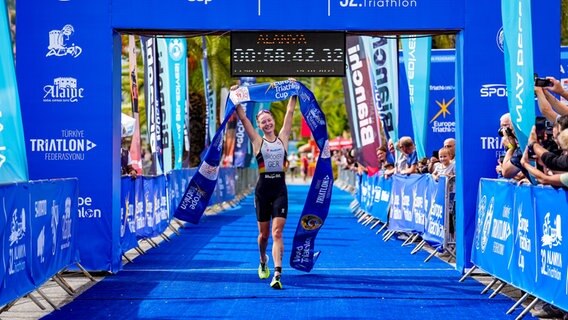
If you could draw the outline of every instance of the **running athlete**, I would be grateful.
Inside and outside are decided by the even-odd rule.
[[[258,162],[259,176],[255,190],[255,204],[259,233],[257,241],[260,255],[260,262],[258,273],[260,279],[267,279],[270,275],[270,270],[267,264],[269,259],[266,253],[270,229],[272,221],[272,255],[274,263],[274,276],[269,286],[276,289],[282,289],[281,277],[282,269],[282,261],[284,248],[283,241],[283,233],[288,211],[288,198],[285,177],[288,142],[291,130],[293,115],[296,103],[297,97],[293,96],[289,99],[281,131],[276,136],[274,118],[270,110],[260,110],[256,116],[257,125],[263,132],[263,137],[256,131],[247,117],[244,109],[240,104],[236,108],[237,113],[253,146],[253,151]],[[232,90],[238,87],[233,85]]]

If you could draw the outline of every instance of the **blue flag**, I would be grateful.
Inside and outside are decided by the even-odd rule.
[[[410,36],[402,39],[403,55],[408,82],[410,103],[412,114],[412,124],[416,149],[419,159],[426,156],[425,150],[428,125],[428,108],[430,80],[430,66],[431,46],[432,38],[429,36],[420,37]]]
[[[303,210],[295,233],[290,261],[291,266],[299,270],[308,272],[312,269],[320,253],[314,251],[315,239],[325,221],[330,207],[333,182],[333,177],[325,116],[321,110],[312,92],[299,82],[286,80],[281,82],[259,84],[248,86],[242,86],[231,92],[227,104],[225,118],[214,136],[196,173],[190,181],[185,193],[174,215],[176,218],[193,223],[198,223],[210,200],[218,180],[224,129],[229,119],[235,110],[237,104],[248,102],[265,102],[285,100],[297,94],[302,114],[321,152]]]
[[[0,183],[12,183],[18,181],[28,181],[27,161],[25,148],[25,144],[18,92],[9,26],[7,15],[7,11],[4,0],[0,6],[0,93],[0,130]]]
[[[508,98],[508,104],[512,122],[515,128],[515,134],[522,151],[527,146],[528,138],[535,120],[534,86],[532,38],[531,5],[531,0],[502,0],[502,20],[503,20],[505,64]]]

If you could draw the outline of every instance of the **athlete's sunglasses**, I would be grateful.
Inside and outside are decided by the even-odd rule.
[[[257,113],[256,118],[257,118],[264,113],[271,115],[272,115],[271,111],[266,109],[262,109]]]

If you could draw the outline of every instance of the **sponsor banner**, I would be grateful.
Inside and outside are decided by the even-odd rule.
[[[141,37],[144,66],[146,107],[148,141],[152,154],[152,166],[147,174],[152,175],[162,174],[163,170],[162,153],[162,137],[161,114],[162,108],[160,98],[159,69],[158,46],[157,39],[150,37]]]
[[[448,198],[447,195],[447,177],[443,176],[440,176],[438,182],[431,178],[428,191],[428,198],[424,199],[426,202],[427,211],[425,225],[425,230],[422,238],[428,242],[432,246],[436,248],[440,247],[445,243],[447,226],[446,224],[451,218],[447,212],[448,208],[447,203]]]
[[[431,175],[410,174],[412,175],[400,175],[396,174],[391,178],[393,179],[391,192],[389,222],[388,229],[398,231],[413,232],[424,233],[426,221],[426,216],[429,210],[428,203],[429,187],[431,179]]]
[[[166,38],[156,39],[157,43],[158,58],[157,62],[158,70],[158,78],[160,109],[160,120],[159,125],[161,126],[162,166],[163,172],[169,172],[173,168],[172,131],[172,111],[174,100],[170,99],[172,98],[171,91],[175,92],[175,82],[171,83],[172,76],[170,73],[173,67],[169,65],[172,61],[170,60],[168,44]]]
[[[432,50],[430,62],[431,66],[430,74],[430,78],[428,110],[425,151],[426,156],[429,157],[433,152],[442,148],[444,140],[455,137],[456,120],[455,116],[456,106],[455,99],[456,95],[455,86],[455,74],[456,63],[455,50]],[[399,136],[413,136],[413,131],[410,117],[401,117],[399,120]],[[404,72],[400,74],[400,96],[404,97],[408,96],[408,83],[406,74]],[[401,113],[410,113],[410,104],[409,99],[400,99],[400,107]],[[403,68],[402,52],[400,52],[399,67]],[[505,85],[503,85],[505,92],[506,90]]]
[[[382,128],[375,103],[374,94],[374,85],[372,82],[370,66],[370,56],[368,52],[366,42],[364,37],[356,36],[348,36],[346,39],[347,57],[347,75],[344,79],[345,97],[352,138],[354,142],[354,146],[357,150],[357,159],[363,166],[368,167],[378,168],[378,161],[376,155],[376,150],[384,139],[384,135],[381,134]]]
[[[6,4],[4,1],[0,6],[0,112],[0,183],[7,183],[28,180],[28,172],[22,119],[20,111],[20,102],[17,84],[11,38],[7,13]]]
[[[137,204],[136,199],[136,194],[135,189],[140,186],[141,179],[133,179],[130,177],[121,177],[121,206],[120,219],[121,223],[120,230],[120,242],[121,252],[124,253],[138,246],[136,235],[135,222],[135,209]]]
[[[168,52],[169,80],[172,90],[170,90],[170,98],[171,108],[169,112],[171,116],[171,124],[172,148],[175,155],[174,159],[174,169],[182,169],[184,132],[186,113],[185,109],[186,105],[187,85],[186,61],[187,55],[187,40],[184,38],[166,38]]]
[[[367,47],[369,50],[369,61],[374,92],[375,106],[377,106],[377,111],[381,120],[386,142],[389,138],[398,141],[398,110],[399,100],[398,77],[399,72],[398,67],[398,45],[397,38],[393,37],[363,37],[367,43]]]
[[[529,136],[535,121],[534,83],[532,25],[531,12],[531,0],[501,0],[504,40],[504,56],[507,86],[509,90],[508,101],[509,110],[517,139],[521,149],[524,150],[527,145]]]
[[[212,86],[212,80],[209,65],[207,51],[207,44],[206,37],[202,35],[202,45],[203,57],[201,61],[203,76],[205,95],[206,108],[205,129],[206,130],[205,145],[206,147],[210,145],[212,139],[217,129],[216,124],[217,124],[216,107],[216,93]]]
[[[493,181],[488,182],[482,179],[480,182],[477,205],[477,224],[476,222],[474,249],[472,253],[472,262],[488,272],[506,281],[511,281],[511,276],[509,270],[514,240],[513,228],[516,222],[514,215],[514,185],[505,180]]]
[[[0,304],[4,305],[32,291],[55,275],[59,271],[79,261],[79,257],[77,249],[77,207],[78,179],[61,179],[55,180],[6,185],[0,188],[0,199],[2,203],[2,213],[0,217],[0,223],[2,238],[1,254],[3,262],[0,272],[3,288],[0,292]]]
[[[130,157],[131,165],[136,171],[140,176],[143,172],[142,168],[141,149],[140,122],[138,103],[139,98],[138,94],[137,63],[137,51],[135,39],[133,35],[128,35],[128,50],[129,72],[130,89],[131,97],[132,114],[135,120],[134,123],[134,132],[132,136],[130,147]]]
[[[375,182],[372,187],[373,193],[372,202],[373,200],[373,205],[370,213],[381,221],[385,223],[388,221],[388,215],[390,199],[391,192],[392,186],[392,179],[387,179],[382,175],[374,175]]]
[[[425,147],[427,140],[427,121],[429,101],[430,77],[430,62],[432,39],[430,36],[405,36],[401,40],[403,51],[404,64],[408,83],[409,96],[413,132],[412,136],[416,146],[418,157],[420,159],[426,156]]]
[[[568,247],[563,241],[567,235],[563,227],[564,213],[568,208],[568,193],[565,189],[525,185],[518,186],[503,180],[481,179],[479,186],[475,234],[472,252],[472,262],[492,275],[540,299],[558,306],[564,309],[568,307],[568,289],[566,285],[568,279],[563,261],[568,252]]]

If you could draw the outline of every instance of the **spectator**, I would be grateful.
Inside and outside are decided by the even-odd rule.
[[[536,168],[530,164],[528,153],[528,149],[524,154],[521,161],[522,165],[528,170],[528,172],[534,176],[540,184],[556,186],[568,187],[568,171],[560,173],[549,175],[544,173]],[[568,151],[568,129],[564,129],[558,136],[558,141],[559,145],[564,152]]]
[[[395,165],[396,173],[405,174],[418,173],[417,166],[418,161],[414,143],[411,137],[405,136],[399,140],[398,145],[401,154],[397,161]]]
[[[541,145],[542,141],[538,141],[534,128],[529,137],[528,144],[529,148],[534,154],[536,158],[541,160],[544,166],[549,169],[555,171],[568,171],[568,156],[564,147],[560,155],[551,152]],[[553,138],[559,146],[560,144],[557,137],[558,133],[568,129],[568,115],[564,115],[557,118],[552,131]]]
[[[434,170],[432,175],[435,180],[438,180],[440,176],[446,176],[450,177],[455,175],[455,163],[451,159],[450,155],[451,153],[451,149],[445,147],[439,150],[439,162],[434,166]]]
[[[449,155],[452,161],[454,161],[455,157],[455,139],[453,138],[449,138],[445,140],[443,144],[443,147],[448,149],[450,151]]]
[[[289,164],[288,168],[290,169],[291,175],[291,180],[293,181],[297,176],[298,158],[295,152],[291,152],[289,156],[287,158]]]
[[[121,149],[121,174],[124,175],[130,175],[131,178],[134,179],[137,177],[137,173],[135,169],[132,165],[128,143],[125,139],[122,140]]]

